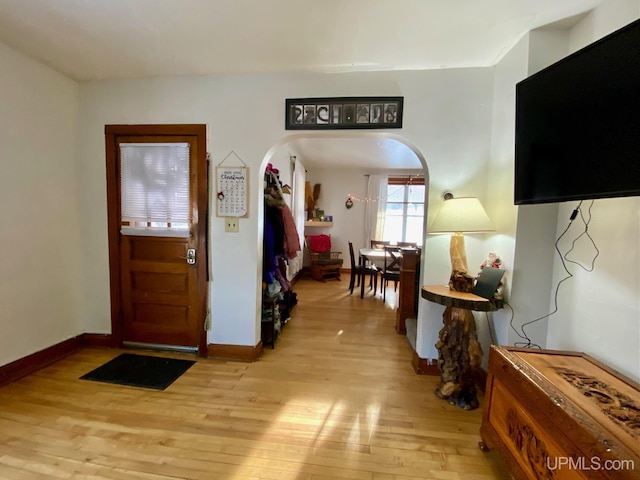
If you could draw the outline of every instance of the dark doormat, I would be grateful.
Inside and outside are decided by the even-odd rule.
[[[164,390],[191,367],[196,361],[159,357],[124,353],[92,371],[79,378],[81,379],[160,390]]]

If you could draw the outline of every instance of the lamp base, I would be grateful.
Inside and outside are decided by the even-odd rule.
[[[467,259],[464,236],[460,233],[456,233],[450,237],[450,257],[453,272],[468,272]]]
[[[474,277],[472,276],[466,271],[453,270],[449,280],[449,289],[460,292],[472,292],[474,284]]]

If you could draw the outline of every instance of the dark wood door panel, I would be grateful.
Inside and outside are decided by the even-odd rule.
[[[155,326],[169,330],[177,330],[189,325],[189,307],[184,305],[159,304],[157,303],[139,303],[133,302],[133,310],[132,325],[139,326],[143,324],[149,326]]]
[[[130,236],[130,243],[129,260],[134,261],[138,260],[143,261],[156,262],[185,263],[178,260],[185,257],[189,242],[186,238],[147,237],[141,236]]]
[[[161,339],[173,338],[171,345],[188,346],[198,346],[197,310],[192,309],[194,297],[190,288],[197,283],[197,267],[186,263],[186,253],[189,245],[186,239],[177,239],[158,237],[140,237],[126,235],[122,237],[123,253],[121,260],[122,286],[123,312],[124,340],[137,342],[156,343]]]
[[[188,276],[185,272],[182,276],[174,272],[131,271],[131,287],[134,292],[139,291],[188,295]]]
[[[197,347],[203,357],[207,350],[205,325],[207,284],[206,236],[205,221],[208,211],[207,188],[206,125],[111,125],[106,127],[107,189],[109,221],[109,247],[111,278],[112,322],[114,341],[117,347],[124,341],[178,346]],[[171,218],[170,212],[145,217],[145,211],[133,210],[139,217],[123,217],[120,203],[123,175],[131,170],[121,170],[121,145],[125,144],[143,144],[188,143],[190,221],[186,230],[171,229],[165,237],[156,225],[163,225],[161,218]],[[152,200],[163,194],[154,183],[150,192],[144,183],[135,183],[134,195],[149,195]],[[188,264],[187,259],[189,248],[196,251],[195,264]],[[127,177],[129,186],[146,176]],[[169,178],[175,170],[159,169]],[[184,162],[175,164],[179,171],[185,169]],[[178,155],[175,162],[187,157]],[[166,165],[163,159],[157,165]]]
[[[158,292],[158,293],[142,291],[133,291],[130,298],[133,304],[156,304],[160,306],[166,305],[169,306],[184,306],[189,304],[190,299],[189,295],[166,293],[168,292]]]

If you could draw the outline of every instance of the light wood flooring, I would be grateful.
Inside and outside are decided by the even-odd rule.
[[[347,275],[342,280],[323,283],[302,279],[293,286],[300,300],[273,351],[267,347],[261,360],[251,363],[201,359],[164,392],[81,380],[80,376],[120,354],[122,350],[86,349],[0,389],[0,478],[13,480],[34,479],[124,479],[129,480],[214,479],[326,480],[330,479],[381,480],[436,479],[448,480],[510,479],[496,452],[482,453],[478,447],[481,410],[463,411],[435,397],[436,377],[415,375],[410,363],[412,353],[408,340],[394,331],[395,295],[389,291],[384,305],[380,297],[349,295]],[[194,358],[188,355],[138,351],[147,354]]]

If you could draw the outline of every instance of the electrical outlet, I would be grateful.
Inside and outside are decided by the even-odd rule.
[[[226,217],[225,220],[225,232],[230,232],[235,233],[239,232],[239,218],[237,217]]]

